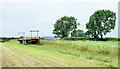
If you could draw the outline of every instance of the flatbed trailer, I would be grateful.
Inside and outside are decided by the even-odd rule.
[[[30,44],[40,44],[40,39],[43,39],[43,37],[38,37],[38,34],[39,30],[30,30],[31,34],[31,37],[25,37],[25,33],[22,32],[23,35],[24,33],[24,37],[21,36],[18,40],[21,44],[25,45]],[[32,37],[32,32],[37,32],[37,37]],[[20,33],[19,32],[19,34],[20,34]]]
[[[19,42],[24,45],[29,44],[40,44],[40,39],[31,39],[21,38],[23,39],[18,39]]]

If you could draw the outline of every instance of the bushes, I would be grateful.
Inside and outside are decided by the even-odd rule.
[[[90,40],[90,38],[84,37],[65,37],[62,39],[67,40]]]
[[[85,37],[65,37],[61,39],[65,40],[94,40],[96,39]],[[98,39],[98,41],[120,41],[120,38],[104,38],[101,40],[102,39]]]
[[[19,39],[15,37],[0,37],[0,42],[4,42],[8,41],[12,39]]]
[[[103,38],[102,42],[103,41],[120,41],[120,38]]]

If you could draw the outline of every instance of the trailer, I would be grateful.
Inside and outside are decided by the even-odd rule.
[[[24,33],[24,36],[21,36],[18,40],[21,44],[25,45],[30,44],[40,44],[40,39],[43,39],[43,37],[38,37],[38,34],[39,30],[30,30],[31,34],[31,37],[25,37],[25,33],[22,32],[23,35]],[[37,32],[37,37],[32,37],[32,33],[35,32]],[[20,33],[19,32],[19,34],[20,34]]]

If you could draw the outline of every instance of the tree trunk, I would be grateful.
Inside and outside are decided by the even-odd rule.
[[[103,39],[103,35],[101,34],[100,33],[101,39],[102,40]]]
[[[61,38],[65,37],[65,33],[63,31],[62,33],[62,37]]]
[[[97,33],[94,37],[94,38],[97,42],[99,38]]]

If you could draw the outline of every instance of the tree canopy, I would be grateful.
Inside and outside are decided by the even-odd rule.
[[[71,32],[71,37],[86,37],[86,35],[83,30],[73,30],[75,31]]]
[[[87,34],[96,39],[100,38],[100,36],[102,40],[103,36],[104,34],[105,36],[108,32],[112,32],[110,31],[115,28],[116,15],[117,14],[112,11],[108,10],[96,10],[98,11],[94,12],[94,14],[90,16],[89,21],[86,25],[87,30],[88,28]]]
[[[56,34],[56,37],[62,37],[60,38],[67,37],[69,37],[67,36],[71,33],[69,32],[77,29],[77,25],[79,25],[79,22],[78,24],[77,19],[71,16],[70,17],[66,16],[65,16],[63,17],[62,17],[56,21],[56,24],[55,22],[54,27],[53,34]]]

